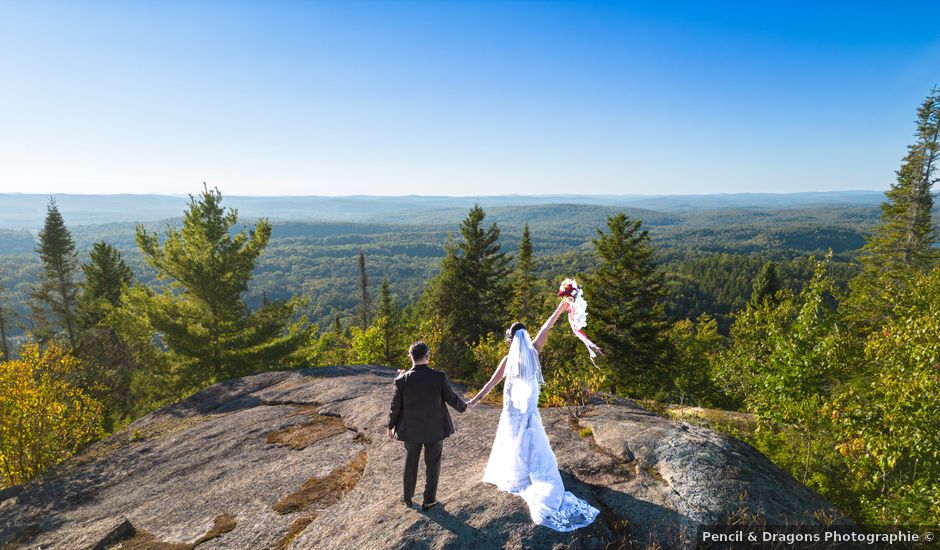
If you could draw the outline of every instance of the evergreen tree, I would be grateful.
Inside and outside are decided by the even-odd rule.
[[[454,377],[466,379],[479,368],[470,350],[486,336],[503,332],[511,299],[508,276],[512,272],[507,254],[499,249],[499,229],[495,223],[486,228],[482,225],[487,213],[478,205],[474,205],[460,225],[460,241],[448,238],[440,273],[431,281],[423,298],[421,309],[427,322],[442,328],[448,336],[440,342],[433,356],[441,368],[447,369]]]
[[[509,259],[498,243],[500,232],[495,223],[485,230],[483,224],[486,213],[479,205],[475,205],[460,226],[462,240],[458,241],[456,261],[458,281],[457,296],[462,299],[461,309],[447,312],[449,317],[460,320],[455,326],[459,329],[458,333],[466,344],[475,344],[484,336],[490,333],[500,333],[506,320],[509,297],[507,277],[510,273]]]
[[[663,275],[657,269],[653,260],[653,249],[646,230],[640,230],[641,220],[630,220],[622,212],[608,218],[608,232],[597,229],[597,237],[593,241],[599,261],[597,269],[584,278],[585,296],[589,304],[589,330],[592,338],[604,352],[610,373],[608,380],[618,393],[649,397],[668,391],[671,382],[667,371],[673,354],[666,334],[670,327],[665,320],[663,302]]]
[[[932,186],[937,180],[937,168],[940,161],[940,88],[934,88],[918,110],[918,117],[914,143],[908,146],[908,151],[896,176],[896,181],[885,194],[887,199],[881,206],[881,221],[859,254],[862,271],[851,283],[851,298],[848,305],[852,321],[864,329],[877,329],[891,318],[892,297],[901,294],[909,271],[924,272],[937,263],[937,251],[932,247],[937,237],[931,218],[933,203]]]
[[[508,257],[501,250],[498,242],[500,231],[495,223],[488,228],[482,227],[486,213],[479,205],[475,205],[460,226],[461,238],[458,243],[449,238],[439,274],[429,285],[425,310],[430,309],[430,314],[440,316],[444,323],[449,337],[442,345],[445,349],[437,350],[437,358],[459,377],[471,374],[474,369],[472,355],[468,351],[489,334],[501,333],[506,320],[511,297],[507,277],[511,271]]]
[[[0,355],[2,355],[2,360],[6,361],[10,359],[10,351],[7,336],[8,311],[6,303],[7,299],[7,292],[4,286],[0,283]]]
[[[774,262],[770,261],[764,263],[758,275],[753,282],[752,291],[750,303],[758,304],[765,300],[775,300],[775,295],[781,288],[777,266]]]
[[[119,335],[115,322],[108,322],[112,312],[121,305],[123,293],[133,281],[133,274],[117,250],[102,240],[93,244],[88,262],[80,266],[85,277],[80,286],[77,303],[77,318],[80,328],[75,353],[81,361],[81,367],[78,371],[81,386],[104,406],[104,427],[109,432],[116,421],[130,414],[133,404],[132,399],[131,382],[133,374],[140,366],[131,347]]]
[[[440,273],[429,282],[418,306],[415,310],[413,323],[417,328],[416,339],[423,339],[432,349],[431,361],[440,369],[445,370],[453,376],[462,377],[472,374],[471,356],[465,340],[469,337],[463,332],[455,332],[461,321],[460,311],[464,311],[468,315],[479,314],[474,309],[468,309],[469,300],[466,290],[462,285],[461,269],[457,244],[450,235],[445,245],[445,254],[441,261]],[[450,338],[436,338],[437,334],[449,333]]]
[[[381,288],[378,315],[382,337],[384,355],[383,359],[385,365],[394,366],[400,362],[400,358],[396,348],[397,340],[399,332],[399,320],[400,312],[397,304],[391,294],[389,284],[388,278],[384,276]]]
[[[36,250],[40,257],[42,265],[39,283],[32,289],[30,304],[35,335],[41,340],[47,340],[64,330],[70,345],[74,348],[76,340],[76,306],[77,284],[75,280],[78,262],[75,244],[54,199],[50,197],[43,229],[39,232],[39,244]]]
[[[533,252],[528,223],[524,226],[517,259],[516,272],[514,279],[512,310],[512,317],[528,326],[532,326],[534,322],[534,287],[535,283],[534,272]]]
[[[364,251],[360,248],[358,258],[360,278],[360,287],[359,292],[360,296],[359,315],[360,326],[363,331],[367,329],[369,325],[369,308],[368,285]]]
[[[97,325],[104,317],[106,308],[119,307],[121,300],[121,293],[133,282],[133,275],[130,269],[124,261],[119,251],[109,244],[103,241],[93,243],[88,262],[80,266],[84,275],[84,280],[81,284],[78,304],[82,325],[86,327]]]
[[[305,319],[291,325],[291,319],[297,309],[297,301],[276,301],[251,312],[243,301],[257,259],[264,250],[271,235],[271,225],[263,218],[249,232],[244,229],[232,236],[231,229],[237,222],[237,211],[221,206],[222,195],[219,191],[205,189],[198,200],[192,196],[180,230],[168,229],[162,248],[156,234],[148,233],[141,224],[137,229],[137,244],[146,262],[156,270],[159,279],[169,283],[162,293],[151,292],[145,311],[149,321],[164,343],[180,360],[183,383],[193,387],[275,366],[298,348],[305,339]]]

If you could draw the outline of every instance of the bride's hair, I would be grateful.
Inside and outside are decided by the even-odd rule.
[[[523,323],[519,322],[515,322],[507,329],[505,333],[507,342],[511,342],[515,334],[519,330],[525,330],[526,328]]]

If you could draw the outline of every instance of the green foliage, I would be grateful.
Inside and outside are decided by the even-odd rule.
[[[779,291],[774,302],[767,300],[750,304],[738,317],[732,328],[730,346],[718,354],[713,365],[713,375],[716,382],[726,393],[743,403],[746,410],[759,416],[753,443],[775,462],[849,512],[858,512],[858,501],[844,482],[847,470],[835,451],[836,441],[831,421],[821,411],[846,380],[851,380],[861,362],[861,342],[845,329],[845,324],[837,308],[838,291],[834,286],[829,270],[831,255],[827,254],[825,258],[817,262],[813,278],[798,295],[788,290]]]
[[[0,360],[5,361],[10,360],[11,352],[8,337],[8,330],[10,315],[10,310],[7,303],[8,299],[8,290],[0,283]]]
[[[351,327],[350,348],[351,346],[350,362],[357,364],[374,365],[379,365],[384,364],[385,354],[385,344],[383,336],[383,321],[369,326],[364,330],[357,326]]]
[[[133,419],[179,399],[186,392],[181,365],[159,345],[158,334],[149,321],[147,311],[150,306],[151,291],[143,285],[136,285],[125,290],[120,307],[110,309],[103,325],[113,330],[116,335],[127,349],[132,362],[137,366],[130,371],[129,393],[126,417]]]
[[[571,417],[578,417],[582,415],[607,382],[607,371],[592,364],[583,345],[566,326],[563,319],[551,334],[540,356],[545,382],[540,391],[540,406],[564,406]]]
[[[854,259],[855,250],[865,243],[865,234],[878,217],[878,207],[835,204],[809,208],[733,208],[706,209],[710,197],[702,197],[677,212],[664,212],[594,205],[555,205],[488,208],[487,219],[499,222],[501,246],[517,250],[524,223],[530,226],[536,278],[553,281],[595,269],[596,261],[590,241],[596,227],[604,225],[607,214],[622,211],[643,218],[656,251],[656,259],[667,277],[666,313],[671,322],[708,313],[718,320],[720,333],[727,334],[734,311],[744,306],[751,292],[751,284],[762,264],[770,259],[779,265],[782,286],[796,290],[812,275],[812,266],[804,267],[807,255],[834,248],[833,274],[839,282]],[[324,328],[338,315],[350,320],[357,315],[359,303],[358,251],[362,249],[368,257],[370,272],[386,274],[402,305],[414,303],[439,269],[447,237],[467,210],[448,211],[446,217],[398,216],[396,224],[369,222],[277,222],[264,254],[259,257],[245,301],[252,308],[265,299],[285,300],[296,294],[311,297],[302,313]],[[0,231],[0,277],[10,290],[10,305],[18,319],[27,317],[26,288],[37,278],[38,266],[32,253],[33,237],[26,231],[12,235]],[[156,287],[156,272],[146,264],[134,241],[134,223],[70,226],[78,246],[103,239],[119,249],[141,283]],[[161,231],[167,223],[178,227],[180,219],[145,223],[149,231]],[[77,197],[69,197],[71,211]],[[14,338],[22,332],[13,326]]]
[[[778,293],[776,304],[766,301],[748,306],[739,316],[731,331],[732,343],[716,360],[715,375],[723,389],[743,402],[748,410],[769,421],[785,424],[802,425],[817,414],[822,398],[828,395],[834,384],[845,377],[851,365],[858,364],[858,343],[844,328],[837,312],[835,298],[837,292],[828,271],[831,256],[827,255],[824,259],[817,262],[814,277],[798,296],[786,290]]]
[[[673,376],[674,396],[673,401],[681,405],[693,405],[702,407],[727,406],[733,404],[712,381],[711,372],[711,364],[717,354],[723,347],[725,339],[718,333],[716,320],[703,313],[697,320],[682,320],[675,323],[669,331],[669,337],[676,352]]]
[[[528,223],[523,227],[522,236],[516,261],[516,270],[513,276],[513,297],[511,307],[511,315],[513,319],[521,322],[528,327],[534,323],[535,295],[533,248]]]
[[[405,332],[404,321],[401,309],[392,294],[387,277],[382,279],[382,289],[379,295],[379,311],[375,323],[379,328],[382,340],[381,355],[381,364],[391,367],[406,367],[408,362],[407,353],[410,343],[404,341]]]
[[[468,382],[472,377],[476,376],[472,368],[468,368],[467,365],[472,365],[474,360],[471,348],[464,347],[451,336],[448,323],[442,316],[432,313],[414,318],[413,329],[409,332],[415,336],[407,341],[408,345],[416,340],[422,340],[429,346],[429,363],[431,367],[450,373],[464,373],[461,378],[451,377],[463,382]]]
[[[663,276],[653,261],[653,250],[646,230],[640,230],[641,220],[629,220],[623,213],[608,217],[607,234],[598,229],[594,243],[599,262],[597,269],[584,277],[585,296],[590,305],[589,324],[591,337],[605,353],[603,361],[608,371],[608,382],[617,393],[637,397],[649,397],[667,392],[671,384],[668,368],[672,360],[670,343],[666,337],[667,327],[663,307]]]
[[[482,387],[491,377],[498,367],[503,357],[507,355],[508,351],[508,347],[504,336],[500,336],[495,334],[489,334],[477,342],[471,349],[471,353],[476,364],[480,366],[475,373],[473,378],[467,381],[478,387]]]
[[[299,300],[274,301],[250,311],[243,300],[256,261],[266,246],[271,233],[271,225],[265,220],[259,220],[252,231],[243,230],[233,235],[230,230],[237,222],[237,211],[221,207],[221,193],[205,189],[198,200],[192,196],[181,230],[168,229],[162,248],[156,235],[139,226],[137,233],[138,247],[148,263],[168,285],[161,293],[148,289],[136,295],[150,325],[181,367],[177,372],[182,388],[197,389],[208,383],[274,367],[294,353],[304,342],[303,319],[292,325],[290,320],[298,310]]]
[[[731,253],[709,253],[691,250],[681,255],[671,252],[666,252],[663,267],[665,274],[665,307],[668,318],[673,321],[696,318],[704,312],[717,320],[719,333],[727,336],[736,312],[742,310],[749,302],[754,300],[754,285],[768,262],[773,262],[778,276],[779,288],[799,292],[813,275],[815,267],[809,256],[782,257],[765,253],[755,254]],[[845,260],[837,260],[834,255],[829,268],[835,286],[841,290],[847,288],[849,279],[855,276],[857,269]]]
[[[70,381],[79,367],[79,361],[68,353],[57,341],[51,339],[42,351],[35,342],[24,343],[18,360],[0,362],[0,472],[1,486],[22,484],[36,477],[48,468],[64,460],[101,435],[102,406]]]
[[[938,252],[932,247],[937,237],[931,218],[933,205],[932,185],[938,180],[936,174],[940,161],[940,88],[934,88],[919,109],[914,143],[908,146],[908,151],[897,174],[896,181],[885,194],[887,199],[881,206],[881,222],[858,255],[863,271],[852,282],[853,298],[849,303],[852,313],[851,319],[862,328],[871,331],[889,322],[893,308],[892,297],[904,292],[903,285],[910,279],[905,275],[909,270],[926,271],[937,264]]]
[[[510,272],[509,261],[498,242],[500,231],[494,223],[486,230],[482,225],[486,214],[481,207],[475,205],[461,224],[461,240],[457,242],[449,241],[442,261],[440,274],[429,284],[421,311],[439,317],[446,327],[447,339],[441,341],[436,355],[450,374],[457,379],[471,379],[478,375],[479,367],[469,350],[490,334],[501,334],[507,316],[510,297],[507,276]]]
[[[754,280],[750,301],[755,303],[759,303],[765,300],[774,300],[778,291],[781,289],[777,267],[774,262],[766,262],[762,267],[758,275]]]
[[[118,250],[103,241],[94,243],[87,262],[81,266],[85,276],[80,288],[77,305],[77,316],[80,330],[74,352],[82,364],[80,385],[103,405],[105,413],[104,428],[110,432],[116,424],[127,418],[133,407],[131,386],[133,373],[140,368],[133,351],[108,322],[114,309],[122,305],[122,296],[133,280],[133,274]]]
[[[309,344],[302,350],[305,363],[312,366],[325,366],[349,364],[354,356],[350,340],[342,331],[331,330],[322,332],[318,338],[310,340]]]
[[[75,309],[76,305],[77,287],[76,277],[78,262],[75,244],[54,199],[50,198],[44,225],[39,234],[39,243],[36,251],[40,257],[42,268],[38,282],[30,293],[31,300],[30,304],[34,335],[41,340],[48,340],[63,332],[67,336],[70,346],[74,347],[77,328]]]
[[[78,299],[79,322],[84,327],[92,327],[98,325],[107,314],[109,309],[120,305],[122,292],[133,282],[133,275],[119,251],[111,245],[103,241],[94,242],[89,255],[89,261],[81,266],[84,278],[81,284]]]
[[[858,487],[866,521],[875,524],[940,524],[940,492],[935,482],[940,476],[940,338],[940,267],[927,274],[915,274],[896,301],[893,321],[869,337],[865,349],[865,359],[874,374],[870,383],[859,388],[851,387],[840,393],[828,408],[840,440],[838,448],[853,475],[848,478]]]

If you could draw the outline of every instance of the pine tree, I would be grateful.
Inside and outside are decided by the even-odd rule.
[[[641,220],[630,220],[622,213],[607,217],[608,232],[597,229],[597,237],[593,241],[599,261],[597,269],[584,278],[585,297],[589,305],[589,330],[592,338],[604,352],[610,373],[609,379],[618,393],[652,397],[658,392],[668,391],[671,382],[668,373],[672,351],[667,337],[668,325],[665,319],[662,299],[664,294],[662,273],[657,270],[653,260],[654,251],[646,230],[640,230]]]
[[[82,325],[86,327],[97,325],[103,318],[107,307],[119,307],[123,290],[133,282],[133,275],[119,251],[109,244],[103,241],[94,243],[90,252],[89,261],[81,266],[84,276],[84,280],[81,284],[78,305]]]
[[[774,262],[769,261],[764,263],[758,275],[753,282],[750,302],[758,304],[766,299],[773,301],[777,292],[781,288],[777,266]]]
[[[141,224],[137,229],[137,245],[148,264],[156,270],[159,279],[169,284],[161,293],[151,293],[146,309],[148,320],[165,344],[181,361],[183,383],[194,387],[257,370],[272,368],[296,350],[305,338],[305,319],[291,325],[291,319],[297,309],[297,301],[276,301],[251,312],[243,301],[257,259],[264,250],[271,235],[271,225],[263,218],[249,231],[244,229],[232,236],[230,230],[237,222],[237,211],[221,206],[222,194],[217,190],[205,189],[198,200],[192,196],[180,230],[168,229],[162,248],[156,234],[148,233]]]
[[[117,324],[108,322],[108,316],[122,304],[122,294],[133,282],[133,275],[120,254],[114,247],[103,241],[93,243],[88,262],[80,266],[85,277],[79,288],[77,303],[77,321],[80,328],[74,352],[81,361],[81,366],[77,371],[80,386],[105,407],[104,428],[109,431],[116,421],[130,414],[133,405],[131,382],[134,372],[139,370],[140,365],[131,347],[119,336]]]
[[[482,227],[486,213],[479,205],[475,205],[460,225],[461,240],[448,239],[445,256],[441,263],[441,271],[429,285],[423,303],[422,311],[426,313],[425,318],[440,317],[448,337],[441,342],[435,356],[440,366],[459,378],[473,375],[478,367],[470,350],[488,335],[501,334],[506,322],[511,296],[507,276],[511,273],[510,260],[498,244],[500,232],[495,222],[488,228]]]
[[[381,324],[382,337],[384,352],[384,364],[392,367],[400,361],[395,348],[399,328],[398,324],[400,312],[397,304],[391,294],[388,277],[384,277],[381,287],[378,315],[378,320]]]
[[[75,280],[78,262],[75,244],[54,199],[50,197],[44,226],[39,235],[39,244],[36,250],[41,259],[42,269],[39,282],[30,293],[31,314],[35,336],[41,340],[46,340],[64,331],[68,339],[70,346],[74,348],[76,340],[76,306],[77,284]]]
[[[940,88],[934,88],[919,109],[914,143],[908,146],[908,151],[896,176],[896,181],[885,194],[887,199],[881,206],[881,221],[859,254],[862,271],[851,283],[851,297],[848,304],[851,319],[856,325],[869,330],[880,327],[891,318],[891,298],[900,294],[912,274],[925,271],[936,264],[938,255],[933,246],[937,236],[931,218],[933,203],[932,186],[938,179],[936,175],[940,156]]]
[[[7,303],[7,292],[4,286],[0,283],[0,354],[2,354],[2,360],[6,361],[10,359],[10,350],[7,335],[8,311],[6,301]]]
[[[458,269],[459,281],[466,303],[472,304],[476,314],[469,314],[467,309],[453,313],[463,317],[461,324],[464,341],[469,344],[478,343],[483,336],[492,333],[500,333],[504,328],[510,298],[507,277],[511,272],[509,265],[510,260],[498,244],[500,232],[495,222],[488,229],[483,229],[483,221],[486,215],[484,211],[479,205],[475,205],[461,225],[462,240],[458,242]]]
[[[362,330],[366,330],[369,325],[369,306],[368,285],[364,251],[360,248],[358,258],[360,278],[360,287],[359,292],[360,296],[359,315],[360,326]]]
[[[495,223],[485,230],[482,224],[486,214],[479,205],[475,205],[461,224],[461,240],[455,243],[449,243],[437,283],[436,309],[450,324],[458,341],[467,346],[472,346],[487,334],[501,332],[507,317],[510,296],[507,277],[511,272],[507,255],[502,251],[498,242],[500,231]]]
[[[513,318],[518,320],[530,327],[533,322],[535,305],[533,301],[534,295],[534,274],[533,249],[530,237],[529,227],[527,223],[524,226],[517,259],[516,271],[514,281],[512,312]]]

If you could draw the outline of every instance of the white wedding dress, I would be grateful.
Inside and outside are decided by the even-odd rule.
[[[532,520],[536,523],[558,531],[571,531],[591,524],[599,513],[597,509],[564,489],[555,456],[551,448],[538,411],[539,386],[543,381],[537,353],[527,332],[518,329],[513,340],[506,366],[502,411],[491,452],[482,481],[496,485],[500,489],[522,497],[527,503]]]

